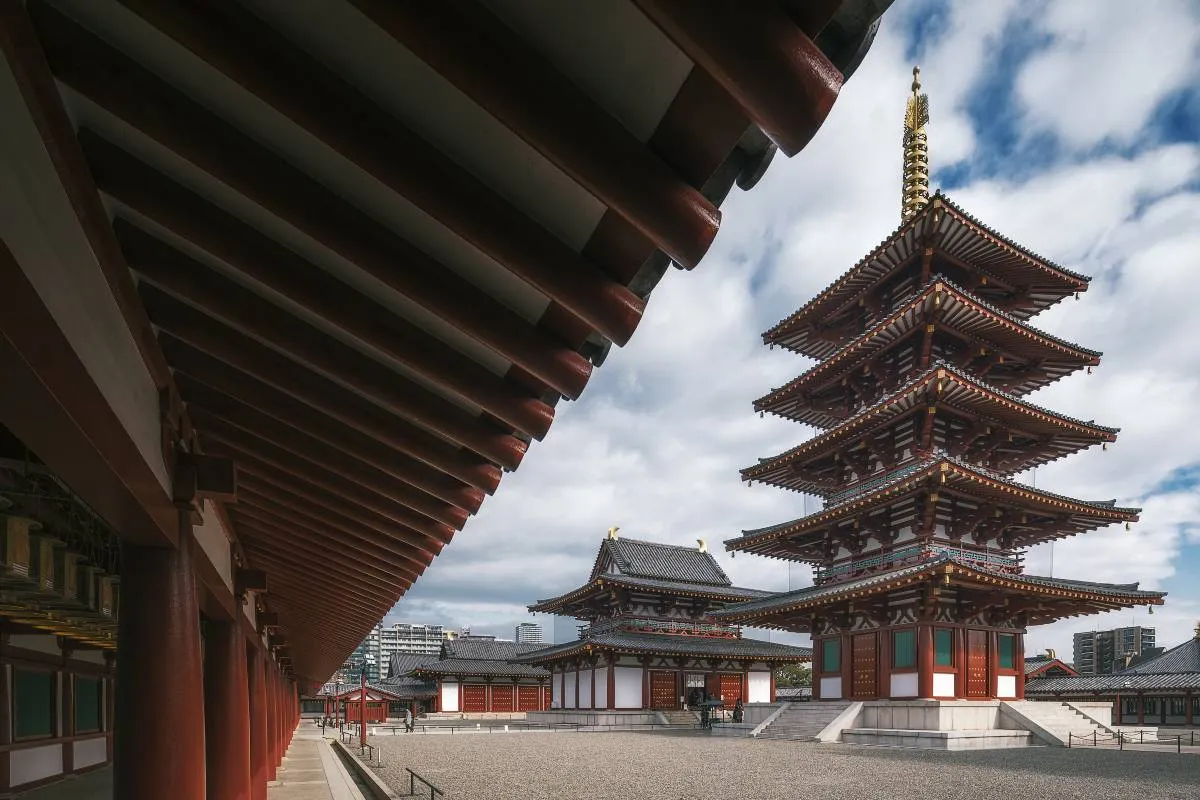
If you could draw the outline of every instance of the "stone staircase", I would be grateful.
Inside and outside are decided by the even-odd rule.
[[[1035,736],[1049,744],[1067,746],[1069,733],[1077,737],[1092,736],[1094,732],[1104,738],[1116,733],[1113,729],[1098,722],[1066,704],[1043,701],[1007,701],[1004,705],[1025,718],[1031,725],[1025,725]]]
[[[838,716],[851,705],[851,701],[815,701],[793,704],[758,734],[758,739],[767,739],[811,741]]]
[[[660,711],[659,714],[665,719],[667,724],[674,726],[682,726],[693,727],[699,724],[700,720],[698,715],[695,711],[677,709]]]

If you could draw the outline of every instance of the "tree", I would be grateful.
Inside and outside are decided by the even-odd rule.
[[[784,666],[777,669],[775,675],[777,687],[782,688],[807,687],[812,685],[812,674],[810,665],[799,663]]]

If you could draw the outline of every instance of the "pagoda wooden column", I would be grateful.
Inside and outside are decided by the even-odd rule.
[[[279,763],[278,732],[276,713],[274,666],[268,653],[263,653],[264,699],[266,734],[266,750],[267,778],[269,782],[275,780]]]
[[[769,692],[770,702],[774,703],[777,699],[776,672],[776,665],[768,662],[768,667],[770,678],[770,687]]]
[[[966,698],[967,665],[966,642],[966,632],[964,627],[955,627],[953,631],[953,642],[954,652],[953,656],[955,668],[955,699]]]
[[[999,652],[998,651],[998,636],[996,631],[987,631],[987,665],[988,697],[992,699],[996,699],[998,693],[997,688]]]
[[[248,686],[250,719],[249,736],[252,800],[266,800],[269,770],[268,757],[266,693],[263,658],[261,652],[256,648],[247,655]]]
[[[245,640],[238,624],[232,621],[218,621],[208,626],[205,644],[205,710],[207,781],[208,800],[251,800],[250,725],[250,711]]]
[[[608,669],[606,677],[607,683],[607,710],[616,710],[615,695],[615,671],[617,663],[617,657],[615,653],[611,653],[608,662]]]
[[[1024,634],[1016,634],[1014,638],[1014,666],[1017,672],[1016,677],[1016,687],[1015,691],[1016,699],[1023,700],[1025,696],[1024,644]]]
[[[199,625],[190,522],[185,512],[180,512],[178,547],[153,548],[126,543],[122,549],[122,606],[119,621],[120,663],[116,678],[116,703],[113,796],[122,800],[205,800],[204,698]]]
[[[916,640],[918,676],[918,698],[930,700],[933,696],[934,644],[933,625],[918,625],[916,633]]]

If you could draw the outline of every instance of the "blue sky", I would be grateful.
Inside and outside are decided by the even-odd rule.
[[[1053,574],[1094,580],[1135,581],[1171,592],[1167,606],[1151,617],[1143,611],[1069,620],[1030,631],[1029,647],[1068,651],[1071,631],[1136,622],[1157,625],[1162,644],[1180,642],[1200,616],[1200,429],[1193,414],[1200,388],[1200,282],[1194,279],[1200,236],[1200,5],[1186,1],[1139,3],[1136,15],[1123,0],[1047,2],[896,0],[871,51],[810,146],[792,159],[778,158],[755,190],[730,194],[717,240],[703,263],[690,273],[670,270],[651,298],[645,320],[630,346],[614,349],[580,401],[561,405],[554,428],[387,618],[441,623],[509,636],[529,603],[582,583],[604,531],[615,523],[627,536],[686,544],[705,537],[736,583],[781,591],[790,585],[786,563],[722,553],[720,540],[804,513],[805,498],[773,488],[740,484],[738,469],[812,436],[804,427],[752,413],[751,401],[811,365],[801,357],[763,348],[758,335],[866,254],[899,224],[901,119],[914,61],[920,64],[931,107],[930,144],[934,183],[983,222],[1053,260],[1095,278],[1089,291],[1035,318],[1033,325],[1106,353],[1096,374],[1071,376],[1030,399],[1068,414],[1123,428],[1117,445],[1049,465],[1026,479],[1059,493],[1144,507],[1134,530],[1106,530],[1055,544]],[[1049,547],[1029,553],[1029,571],[1045,574],[1051,563]],[[811,582],[807,566],[791,569],[791,585]]]

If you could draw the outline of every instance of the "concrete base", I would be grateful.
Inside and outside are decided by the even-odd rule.
[[[863,701],[861,723],[853,727],[868,728],[942,731],[989,730],[1002,728],[1000,717],[1000,706],[1003,701],[995,700],[974,701],[968,700],[915,700],[907,701],[886,700],[882,701]]]
[[[1029,746],[1031,734],[1027,731],[994,729],[990,730],[930,730],[863,728],[853,728],[842,731],[842,743],[869,746],[880,746],[953,751],[966,750],[1020,748]]]
[[[748,737],[758,725],[754,723],[742,722],[744,723],[714,723],[709,730],[710,735],[714,736],[737,737]]]
[[[624,710],[594,711],[563,709],[546,711],[525,713],[527,720],[532,723],[553,724],[570,724],[588,726],[621,726],[662,724],[658,712],[642,710]]]

